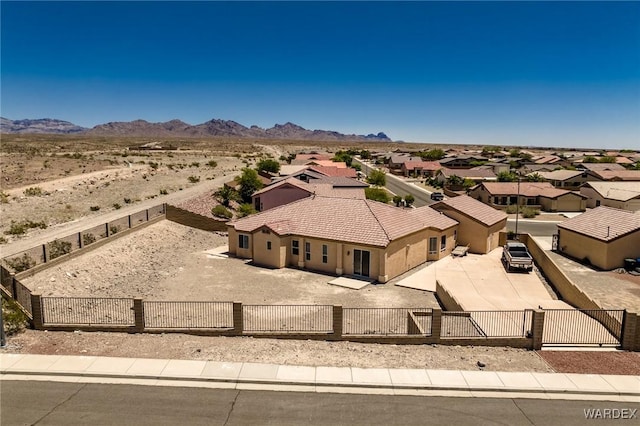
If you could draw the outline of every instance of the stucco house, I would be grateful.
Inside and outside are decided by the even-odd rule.
[[[590,170],[588,172],[589,180],[602,181],[640,181],[640,170]]]
[[[555,170],[550,172],[541,171],[528,174],[531,175],[537,173],[543,178],[557,188],[572,190],[578,190],[580,186],[587,181],[587,173],[585,172],[573,170]]]
[[[436,180],[444,185],[450,176],[457,176],[463,179],[470,179],[477,183],[484,181],[497,181],[497,176],[492,169],[481,168],[459,169],[441,168],[436,175]]]
[[[520,195],[520,205],[536,208],[550,212],[560,211],[569,212],[585,211],[586,207],[586,197],[577,192],[560,189],[553,187],[549,182],[522,182],[519,184],[516,182],[483,182],[469,190],[469,195],[478,200],[495,208],[504,209],[508,206],[517,204],[518,194]]]
[[[404,176],[414,176],[433,177],[439,169],[443,168],[438,161],[424,161],[420,160],[418,161],[405,161],[401,166],[401,171]]]
[[[462,195],[441,201],[430,206],[432,208],[459,222],[457,241],[458,245],[463,245],[468,246],[471,253],[484,254],[488,253],[499,246],[499,233],[506,228],[507,216],[504,212],[491,207],[466,195]]]
[[[558,224],[558,250],[568,256],[590,264],[604,270],[610,270],[624,266],[624,258],[640,258],[640,215],[624,210],[601,206]]]
[[[366,185],[356,181],[355,182],[357,186],[341,186],[338,184],[334,185],[331,180],[320,179],[315,182],[309,183],[299,180],[294,177],[290,177],[265,187],[253,194],[252,199],[254,207],[256,211],[262,211],[267,210],[305,198],[315,195],[338,197],[339,198],[354,198],[365,199],[364,189]]]
[[[383,283],[429,260],[437,260],[450,254],[456,244],[458,222],[428,207],[413,209],[403,209],[370,200],[313,196],[228,223],[229,243],[229,253],[241,258],[252,259],[255,264],[272,268],[297,267],[337,275],[352,275],[371,278]]]
[[[636,212],[640,212],[640,182],[635,182],[586,182],[580,189],[581,194],[587,197],[587,207],[594,208],[601,205]]]

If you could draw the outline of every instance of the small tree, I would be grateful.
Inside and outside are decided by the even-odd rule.
[[[229,207],[231,201],[238,201],[239,195],[237,191],[233,188],[225,185],[219,189],[213,194],[215,198],[219,200],[224,207]]]
[[[382,171],[377,169],[373,169],[367,178],[367,182],[372,185],[380,187],[385,186],[386,182],[386,174]]]
[[[238,217],[242,218],[252,214],[253,214],[257,213],[254,207],[251,203],[244,203],[239,206],[239,207],[237,211]]]
[[[475,181],[469,178],[465,178],[462,185],[465,191],[469,191],[470,189],[476,185]]]
[[[261,159],[257,164],[257,170],[260,171],[272,173],[278,173],[280,170],[280,163],[277,161],[273,159]]]
[[[336,153],[332,159],[332,161],[337,162],[344,162],[349,167],[351,167],[353,158],[351,154],[350,155],[348,151],[343,151],[341,150],[337,152]]]
[[[257,171],[253,169],[249,168],[243,168],[241,176],[237,179],[240,185],[240,197],[244,203],[250,203],[252,198],[253,193],[262,188],[262,183],[259,178]]]
[[[407,194],[404,198],[405,203],[407,207],[409,207],[415,202],[415,198],[413,195],[409,194]]]
[[[514,182],[518,180],[518,176],[514,173],[512,172],[504,171],[499,173],[498,172],[497,178],[498,182]]]
[[[545,181],[544,177],[537,172],[535,173],[533,173],[527,176],[527,181],[530,182],[543,182]]]
[[[397,195],[394,195],[392,199],[393,203],[397,206],[395,207],[399,207],[403,199],[401,196]]]
[[[420,156],[422,159],[432,161],[439,160],[445,157],[445,152],[441,149],[433,149],[428,151],[420,153]]]
[[[455,175],[450,175],[446,180],[447,187],[448,186],[460,186],[464,183],[464,179],[462,177]]]

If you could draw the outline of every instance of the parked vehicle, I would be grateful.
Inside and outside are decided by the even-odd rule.
[[[432,200],[437,201],[442,201],[444,198],[444,194],[440,192],[433,192],[430,197]]]
[[[514,269],[523,269],[527,271],[533,271],[533,259],[528,250],[525,244],[517,242],[508,242],[503,248],[502,260],[505,264],[508,271],[512,271]]]

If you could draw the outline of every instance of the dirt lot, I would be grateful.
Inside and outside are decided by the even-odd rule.
[[[249,265],[243,259],[229,258],[225,259],[205,252],[227,244],[227,238],[224,234],[202,231],[168,221],[162,221],[57,266],[51,268],[22,281],[27,287],[43,295],[68,296],[139,297],[149,300],[197,300],[238,301],[248,304],[341,304],[346,307],[439,307],[432,293],[389,285],[370,285],[360,290],[353,290],[326,284],[334,277],[293,269],[268,269]]]

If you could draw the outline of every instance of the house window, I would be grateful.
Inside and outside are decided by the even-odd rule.
[[[299,241],[297,240],[292,240],[292,255],[297,256],[299,255]]]
[[[267,241],[267,250],[271,250],[272,249],[272,245],[271,241]]]
[[[249,239],[248,235],[239,234],[239,248],[244,249],[249,249]]]
[[[322,263],[328,263],[328,246],[326,245],[322,245]]]
[[[306,261],[310,261],[311,259],[311,247],[309,242],[305,242],[305,259]]]
[[[434,254],[437,253],[437,237],[430,237],[429,240],[429,252],[430,254]]]
[[[499,205],[499,197],[495,196],[493,202],[493,203],[497,205],[498,203]]]
[[[441,238],[440,250],[443,251],[446,249],[446,235],[442,235]]]

